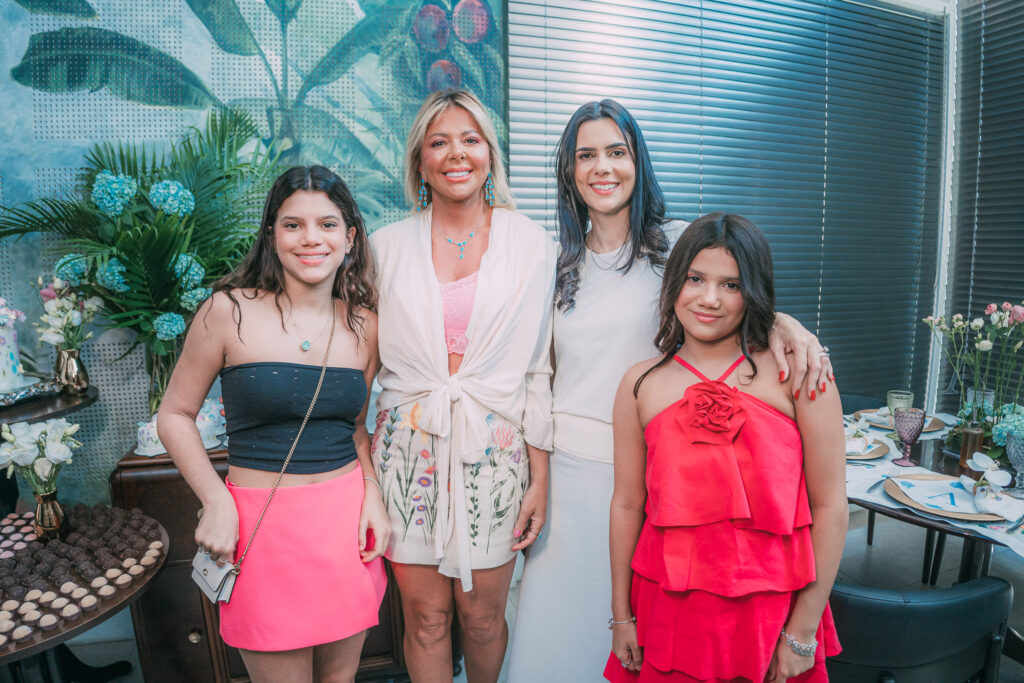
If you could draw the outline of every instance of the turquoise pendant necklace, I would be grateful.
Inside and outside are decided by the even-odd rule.
[[[327,328],[328,325],[332,319],[328,319],[328,321],[317,336],[311,339],[304,339],[299,345],[300,350],[303,352],[307,352],[311,349],[312,343],[316,341],[321,337],[322,337]],[[332,300],[332,307],[333,305],[333,298]]]
[[[465,248],[470,239],[475,236],[475,232],[471,232],[465,240],[459,241],[454,240],[442,234],[441,235],[448,243],[458,247],[459,251],[458,258],[463,260],[464,256]]]

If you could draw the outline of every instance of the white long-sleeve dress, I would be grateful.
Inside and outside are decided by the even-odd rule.
[[[610,610],[609,510],[613,487],[612,409],[616,390],[627,369],[639,361],[659,355],[653,341],[658,325],[658,302],[662,274],[645,259],[635,261],[627,273],[618,268],[629,256],[629,244],[614,252],[599,254],[586,249],[574,307],[568,312],[555,310],[553,328],[555,367],[553,387],[554,449],[550,460],[548,522],[543,537],[529,549],[520,588],[516,620],[510,644],[508,683],[559,683],[602,680],[612,635],[607,626]],[[663,227],[672,244],[687,224],[674,220]]]

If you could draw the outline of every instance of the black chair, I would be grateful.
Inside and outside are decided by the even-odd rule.
[[[1013,596],[1012,586],[1005,580],[993,577],[983,577],[946,589],[927,591],[908,591],[886,590],[836,583],[831,594],[830,602],[843,652],[826,660],[830,683],[960,683],[976,677],[980,683],[995,683],[998,678],[1001,653]]]
[[[921,582],[935,585],[937,580],[943,556],[946,539],[946,534],[932,529],[927,529]],[[886,402],[881,399],[865,395],[843,393],[841,397],[842,410],[844,415],[850,415],[858,411],[877,408]],[[868,510],[866,541],[868,545],[872,545],[873,541],[876,519],[876,511]]]

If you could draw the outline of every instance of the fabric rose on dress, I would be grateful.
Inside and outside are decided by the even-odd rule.
[[[702,382],[689,387],[684,394],[684,403],[677,415],[677,419],[689,439],[694,443],[720,444],[724,445],[731,444],[745,421],[743,406],[737,401],[736,390],[721,382]]]

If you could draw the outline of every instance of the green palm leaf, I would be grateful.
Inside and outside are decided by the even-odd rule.
[[[85,18],[94,18],[97,14],[90,4],[84,0],[14,0],[21,6],[33,13],[40,14],[47,14],[61,16],[71,16]]]
[[[22,85],[47,92],[95,91],[106,87],[119,98],[144,104],[191,109],[205,109],[222,104],[196,75],[176,59],[138,40],[110,30],[89,27],[61,29],[32,35],[22,61],[11,70],[12,78]]]
[[[187,4],[202,22],[220,48],[229,53],[242,56],[251,56],[259,53],[259,46],[234,0],[186,0]]]

